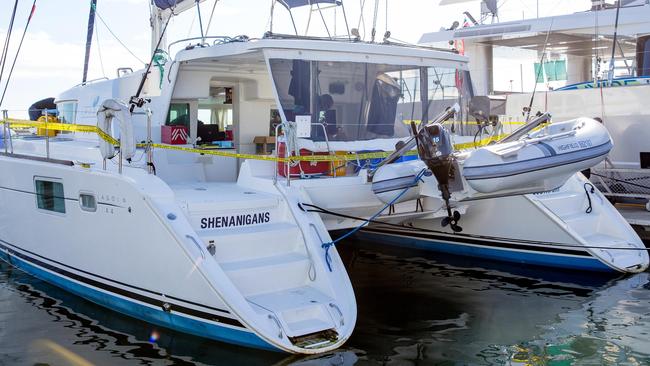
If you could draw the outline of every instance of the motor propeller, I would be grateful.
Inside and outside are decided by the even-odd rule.
[[[448,216],[442,219],[441,224],[442,227],[445,227],[449,225],[451,229],[455,232],[462,232],[463,229],[458,224],[459,219],[460,221],[461,215],[458,211],[453,211],[453,215],[450,211],[449,206],[448,208]]]

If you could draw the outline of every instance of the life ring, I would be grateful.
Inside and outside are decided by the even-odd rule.
[[[133,124],[131,119],[131,115],[127,105],[118,100],[112,99],[107,99],[102,104],[97,113],[97,127],[102,131],[115,138],[112,134],[112,124],[114,117],[119,120],[119,132],[120,149],[123,159],[129,160],[135,155],[136,147]],[[103,159],[111,159],[116,155],[115,148],[111,143],[100,138],[99,146]]]

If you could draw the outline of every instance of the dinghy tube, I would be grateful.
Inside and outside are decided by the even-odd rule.
[[[463,164],[463,175],[468,184],[477,191],[483,193],[491,193],[513,189],[519,189],[538,186],[540,179],[557,188],[566,182],[575,172],[590,168],[604,160],[613,146],[610,135],[602,124],[590,118],[580,118],[573,120],[549,125],[516,141],[484,147],[471,152]]]

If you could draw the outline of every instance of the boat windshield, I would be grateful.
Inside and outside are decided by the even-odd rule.
[[[351,141],[402,138],[410,135],[410,120],[420,121],[425,113],[429,120],[448,107],[459,101],[463,72],[453,68],[408,66],[351,62],[316,61],[272,58],[269,63],[283,118],[291,122],[301,121],[311,126],[310,139],[314,141]],[[425,93],[420,92],[426,87]]]

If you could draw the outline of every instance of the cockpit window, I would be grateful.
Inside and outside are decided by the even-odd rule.
[[[282,110],[287,121],[294,122],[299,119],[311,121],[311,140],[316,141],[350,141],[406,137],[410,135],[409,121],[421,119],[423,107],[421,96],[421,77],[426,76],[426,90],[424,94],[428,97],[429,118],[458,101],[460,94],[456,86],[457,73],[455,69],[425,68],[421,67],[365,63],[279,59],[269,59],[274,83]]]

